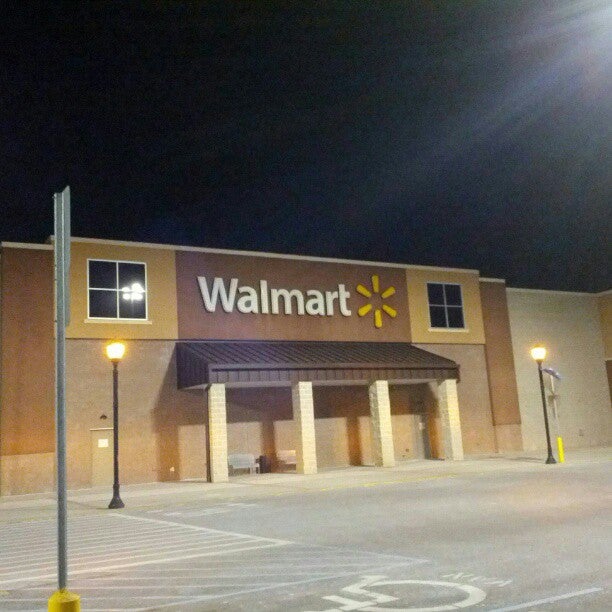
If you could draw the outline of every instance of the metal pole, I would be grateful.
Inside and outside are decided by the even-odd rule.
[[[69,191],[67,187],[64,192],[54,194],[54,201],[55,245],[54,252],[55,274],[56,304],[56,342],[55,346],[56,380],[56,450],[58,531],[58,585],[60,590],[66,589],[67,581],[67,509],[66,476],[66,421],[65,417],[66,387],[65,364],[66,360],[65,343],[66,315],[66,239],[69,243],[69,234],[70,228],[66,226],[67,219],[66,214],[64,196],[69,200]]]
[[[545,463],[548,464],[555,464],[556,461],[553,455],[552,450],[550,436],[549,423],[548,419],[546,398],[543,377],[542,366],[542,362],[538,360],[538,369],[540,385],[544,416],[547,444],[548,456]]]
[[[123,508],[124,504],[120,497],[119,470],[119,416],[118,412],[119,408],[118,395],[118,362],[113,360],[113,442],[114,446],[113,453],[114,480],[113,487],[113,497],[107,508],[114,509]]]
[[[54,194],[54,228],[55,238],[54,249],[55,319],[55,367],[56,371],[55,386],[56,442],[57,492],[58,580],[58,591],[52,594],[48,601],[48,612],[80,612],[80,596],[67,590],[67,492],[66,459],[66,327],[69,321],[70,214],[70,190],[67,186],[62,192]]]

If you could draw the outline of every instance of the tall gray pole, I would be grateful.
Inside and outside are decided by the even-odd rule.
[[[67,590],[67,520],[66,465],[66,421],[65,417],[66,395],[66,350],[65,331],[70,318],[69,309],[70,228],[70,190],[67,186],[61,193],[54,194],[54,273],[56,306],[55,323],[56,349],[55,353],[56,373],[55,389],[56,429],[57,496],[58,508],[58,590],[48,599],[48,612],[80,612],[80,596]]]
[[[65,590],[67,582],[67,511],[66,478],[66,424],[65,420],[66,386],[65,366],[66,362],[65,341],[65,332],[68,321],[69,281],[68,277],[70,250],[70,190],[68,186],[60,193],[54,194],[55,241],[54,246],[56,308],[56,350],[55,354],[56,370],[56,442],[58,525],[58,584],[60,590]]]

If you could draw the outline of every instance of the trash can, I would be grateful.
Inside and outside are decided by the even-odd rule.
[[[270,460],[267,456],[263,455],[259,456],[259,457],[257,461],[259,465],[259,473],[270,473],[271,471],[271,464]]]

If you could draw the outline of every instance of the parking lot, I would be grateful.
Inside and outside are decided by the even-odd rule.
[[[349,610],[610,610],[610,452],[601,450],[568,454],[567,464],[546,467],[539,457],[486,458],[461,462],[410,462],[391,469],[354,468],[327,471],[315,476],[280,474],[234,477],[228,485],[187,482],[123,487],[124,510],[106,511],[107,490],[76,491],[70,494],[69,587],[81,595],[83,610],[294,610],[303,612]],[[0,501],[0,610],[42,610],[56,586],[54,501],[48,496],[24,496]]]

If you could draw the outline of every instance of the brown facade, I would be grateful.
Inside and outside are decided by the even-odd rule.
[[[466,453],[486,453],[513,448],[520,426],[504,285],[483,283],[480,294],[476,272],[247,255],[77,240],[71,270],[72,319],[67,344],[68,486],[72,488],[92,486],[108,478],[96,470],[105,451],[102,443],[112,438],[112,402],[111,367],[103,353],[104,343],[111,338],[126,340],[127,353],[119,367],[121,481],[127,483],[207,478],[207,393],[201,389],[178,389],[176,340],[282,341],[331,343],[383,345],[414,342],[418,336],[420,348],[455,362],[460,366],[459,398],[463,447]],[[54,479],[54,387],[53,252],[48,248],[6,248],[2,250],[1,309],[2,386],[0,412],[0,494],[51,490]],[[317,463],[321,468],[372,463],[373,457],[368,383],[376,379],[389,379],[394,460],[444,456],[442,426],[436,395],[439,381],[457,377],[456,366],[451,374],[431,369],[417,376],[393,376],[376,367],[366,376],[343,380],[315,378],[313,390]],[[297,447],[290,386],[227,388],[227,450],[274,457],[276,452]],[[147,264],[148,320],[137,322],[87,319],[87,258],[136,260]],[[235,277],[239,287],[260,288],[263,279],[269,289],[297,290],[306,299],[310,291],[319,292],[332,307],[321,314],[297,314],[297,299],[291,300],[292,314],[285,314],[283,301],[279,313],[225,312],[218,298],[215,313],[206,308],[198,278],[204,276],[211,287],[217,276],[228,286]],[[427,282],[461,283],[465,307],[466,329],[449,331],[429,329]],[[341,284],[345,293],[344,314],[340,302]],[[373,307],[361,316],[358,311],[368,304]],[[373,315],[380,308],[379,326]],[[371,289],[369,296],[356,288]]]
[[[612,359],[612,290],[598,295],[598,306],[602,336],[603,340],[605,358],[608,360]]]
[[[496,282],[481,282],[480,287],[483,310],[483,318],[486,344],[485,348],[493,422],[496,434],[498,450],[520,450],[522,446],[520,423],[521,423],[509,317],[505,283]]]
[[[598,306],[603,340],[604,344],[604,353],[606,361],[606,366],[608,381],[608,386],[611,399],[612,399],[612,291],[608,291],[598,296]]]
[[[54,481],[53,473],[55,442],[54,389],[53,255],[49,249],[6,249],[2,251],[0,279],[1,287],[0,326],[1,370],[0,419],[0,494],[17,493],[52,489]]]
[[[363,341],[410,341],[410,329],[405,272],[400,268],[324,263],[312,261],[202,253],[201,252],[177,252],[178,334],[180,339],[298,340]],[[223,278],[227,285],[232,278],[238,278],[240,287],[244,285],[259,289],[261,280],[267,281],[269,288],[306,291],[335,292],[342,283],[350,294],[347,304],[351,312],[351,316],[343,316],[339,311],[338,299],[334,301],[333,315],[303,315],[293,314],[256,314],[224,311],[218,302],[215,313],[205,310],[198,282],[200,276],[205,277],[210,286],[216,276]],[[374,274],[379,277],[381,292],[392,286],[396,292],[383,301],[397,312],[395,319],[384,313],[382,327],[377,329],[374,324],[373,311],[361,317],[357,313],[358,308],[368,303],[368,298],[357,293],[356,288],[359,283],[370,288]],[[378,308],[382,298],[378,295],[372,295],[373,308]]]
[[[48,250],[18,249],[3,249],[1,263],[2,298],[0,318],[2,355],[1,359],[2,377],[0,455],[22,454],[36,454],[53,452],[55,445],[54,422],[54,380],[53,253]]]

